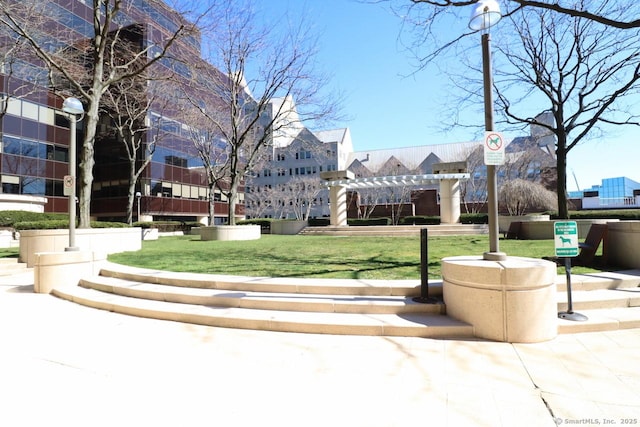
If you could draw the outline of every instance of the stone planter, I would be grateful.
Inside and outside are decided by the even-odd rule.
[[[276,220],[271,222],[271,234],[288,235],[294,235],[299,233],[303,229],[307,226],[307,221],[297,220]]]
[[[261,234],[259,225],[238,225],[234,226],[228,225],[216,226],[200,227],[200,235],[202,241],[219,240],[223,241],[242,240],[255,240],[260,239]]]
[[[504,342],[536,343],[553,339],[557,336],[556,265],[549,261],[518,257],[508,257],[503,261],[488,261],[478,257],[461,257],[442,258],[443,295],[448,315],[474,326],[474,335],[481,338]]]
[[[129,251],[136,251],[141,249],[141,228],[102,228],[76,229],[76,245],[80,251],[97,252],[107,254]],[[20,236],[19,261],[27,263],[27,267],[33,267],[36,253],[64,252],[69,245],[69,229],[56,229],[54,230],[21,230]]]
[[[605,247],[607,262],[613,265],[624,268],[635,269],[640,268],[640,221],[619,221],[617,222],[607,222],[608,227],[607,241]]]

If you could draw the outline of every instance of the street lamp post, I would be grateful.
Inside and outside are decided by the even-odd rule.
[[[501,13],[497,0],[481,0],[474,5],[469,22],[469,28],[475,31],[482,31],[481,38],[482,47],[484,98],[485,129],[488,133],[494,131],[493,104],[493,90],[491,61],[490,36],[488,29],[501,19]],[[496,169],[494,164],[487,165],[487,184],[490,250],[482,255],[485,260],[499,261],[506,259],[506,254],[499,251],[498,218],[497,189]]]
[[[135,194],[137,201],[137,221],[140,222],[140,208],[141,192],[139,191],[135,193]]]
[[[69,218],[69,245],[64,251],[76,251],[80,249],[75,246],[76,210],[76,125],[78,117],[84,114],[84,109],[81,101],[76,98],[70,97],[64,100],[62,110],[67,113],[70,123],[69,158],[69,175],[65,177],[65,192],[69,198],[68,202]]]

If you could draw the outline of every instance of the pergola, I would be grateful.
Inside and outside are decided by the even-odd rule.
[[[359,189],[407,186],[417,186],[431,184],[440,184],[440,211],[442,223],[458,223],[460,216],[460,196],[459,181],[470,179],[470,174],[461,172],[414,175],[402,175],[378,177],[354,178],[352,171],[340,171],[322,172],[321,177],[326,180],[330,191],[330,224],[336,226],[347,226],[346,188]],[[460,165],[456,162],[454,170]]]

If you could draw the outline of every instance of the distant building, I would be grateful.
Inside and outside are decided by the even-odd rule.
[[[273,137],[273,152],[268,161],[256,168],[252,177],[247,180],[246,211],[248,217],[290,218],[319,217],[329,216],[328,193],[319,178],[320,172],[347,169],[359,177],[432,174],[434,164],[466,161],[471,180],[462,183],[466,211],[480,211],[486,202],[486,167],[483,162],[483,141],[477,141],[375,150],[353,151],[349,129],[342,129],[314,132],[295,124],[295,120],[290,120],[291,126]],[[540,127],[532,128],[530,135],[507,140],[506,152],[507,162],[498,169],[498,179],[525,178],[540,182],[552,189],[556,184],[555,159],[549,147],[555,140]],[[437,202],[427,202],[426,189],[437,200],[437,184],[407,188],[382,188],[362,190],[353,193],[350,199],[350,209],[357,204],[357,216],[388,216],[396,210],[398,217],[413,214],[433,214],[433,205],[437,209]],[[422,210],[417,204],[430,205]],[[311,192],[301,190],[313,187]]]
[[[640,183],[625,177],[617,177],[613,178],[606,178],[602,180],[600,185],[595,185],[588,189],[570,193],[570,197],[577,198],[582,200],[582,209],[600,209],[623,208],[640,208]]]
[[[272,151],[265,162],[254,168],[252,176],[247,178],[245,189],[245,210],[248,218],[272,218],[321,217],[329,215],[329,200],[328,189],[323,186],[320,177],[322,172],[346,169],[348,156],[354,151],[349,128],[313,132],[303,127],[292,126],[287,132],[283,131],[274,136]]]

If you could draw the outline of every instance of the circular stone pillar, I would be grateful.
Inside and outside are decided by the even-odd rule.
[[[557,274],[556,265],[549,261],[529,258],[509,257],[502,261],[486,261],[482,257],[462,256],[442,259],[443,294],[447,315],[473,325],[475,336],[487,339],[504,342],[532,343],[550,340],[557,336],[557,319],[556,282]]]
[[[454,224],[460,222],[460,200],[461,202],[459,180],[455,179],[445,179],[440,181],[440,210],[441,222],[444,224]]]

